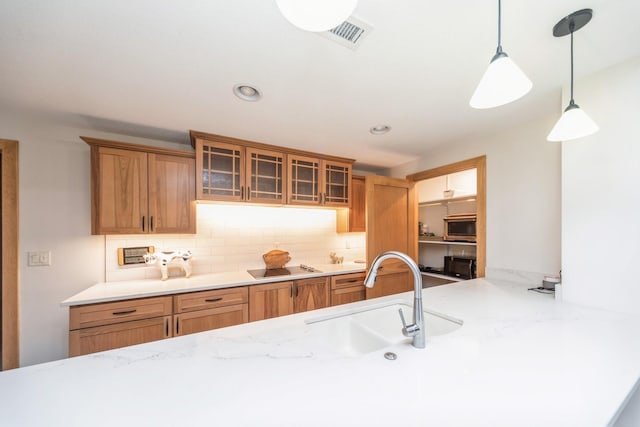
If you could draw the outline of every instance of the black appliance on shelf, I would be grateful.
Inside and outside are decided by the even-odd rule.
[[[472,279],[476,277],[476,257],[448,256],[444,256],[444,270],[443,274],[463,279]]]

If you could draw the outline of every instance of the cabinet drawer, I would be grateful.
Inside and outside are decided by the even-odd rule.
[[[150,319],[132,321],[110,325],[87,328],[70,331],[69,336],[69,357],[113,349],[131,345],[140,344],[167,338],[171,336],[171,316],[166,316]]]
[[[106,303],[102,303],[71,307],[69,314],[69,329],[74,330],[84,328],[114,324],[118,323],[164,316],[172,314],[172,296],[166,296],[164,297],[158,297],[138,299]]]
[[[339,289],[352,287],[362,285],[364,285],[364,280],[366,275],[363,271],[358,273],[344,274],[345,275],[333,276],[331,278],[331,289]]]
[[[366,299],[366,288],[363,286],[354,286],[356,287],[351,287],[332,290],[331,295],[331,306],[333,306],[355,302],[362,301]]]
[[[174,317],[174,336],[178,336],[210,330],[224,327],[236,325],[248,322],[249,317],[248,310],[248,304],[240,304],[214,308],[176,315]]]
[[[221,289],[183,294],[174,296],[174,314],[202,310],[231,305],[248,303],[248,291],[246,287],[237,287],[233,288]]]

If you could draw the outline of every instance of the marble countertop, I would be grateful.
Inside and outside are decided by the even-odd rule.
[[[137,298],[156,296],[180,293],[268,283],[274,282],[339,274],[344,274],[365,271],[365,264],[352,262],[347,262],[342,264],[330,264],[314,265],[318,272],[256,279],[246,271],[236,271],[197,275],[187,278],[182,277],[170,278],[166,281],[149,279],[115,282],[105,282],[96,284],[81,292],[72,296],[61,303],[62,306],[70,306]]]
[[[196,426],[423,426],[611,426],[640,378],[640,331],[638,319],[611,312],[583,308],[554,300],[551,296],[528,291],[525,285],[482,279],[423,289],[424,308],[462,320],[464,324],[454,332],[428,338],[426,349],[415,349],[406,341],[359,356],[343,354],[312,334],[308,319],[399,301],[412,302],[412,292],[185,336],[13,370],[0,373],[0,410],[3,425],[111,426],[115,425]],[[387,350],[397,353],[397,360],[389,361],[382,356]]]

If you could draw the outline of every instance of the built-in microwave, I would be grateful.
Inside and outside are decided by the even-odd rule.
[[[476,257],[446,256],[445,256],[444,259],[444,269],[443,274],[463,279],[472,279],[476,277]]]
[[[476,242],[476,230],[477,214],[457,214],[455,215],[450,215],[444,218],[444,234],[443,239],[450,241],[461,241]]]

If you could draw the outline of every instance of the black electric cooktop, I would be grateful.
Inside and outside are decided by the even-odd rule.
[[[259,269],[247,270],[247,272],[257,279],[262,278],[279,276],[296,275],[313,273],[320,272],[320,271],[312,267],[304,265],[296,266],[282,268],[268,269]]]

